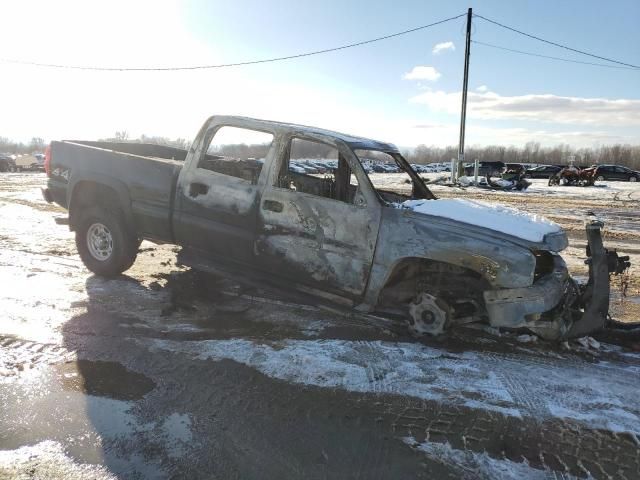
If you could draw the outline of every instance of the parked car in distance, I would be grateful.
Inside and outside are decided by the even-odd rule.
[[[546,179],[553,175],[557,174],[563,167],[555,165],[543,165],[535,167],[528,169],[526,169],[524,174],[526,178],[544,178]]]
[[[624,166],[610,165],[601,165],[597,167],[595,176],[597,181],[628,181],[633,182],[640,181],[640,172],[632,170]]]
[[[479,161],[478,174],[481,176],[500,176],[504,172],[506,168],[506,163],[499,161]],[[470,176],[474,175],[474,164],[469,164],[464,167],[464,173],[466,176]]]
[[[15,155],[0,153],[0,172],[5,172],[14,170],[16,166],[15,159]]]
[[[517,163],[507,163],[506,166],[506,171],[512,173],[514,173],[520,175],[525,173],[526,169],[524,165]]]

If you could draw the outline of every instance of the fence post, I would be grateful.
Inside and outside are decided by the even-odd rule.
[[[478,186],[478,179],[479,165],[479,161],[477,157],[474,161],[474,185]]]

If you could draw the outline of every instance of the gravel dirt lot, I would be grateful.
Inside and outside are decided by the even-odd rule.
[[[474,327],[419,341],[407,336],[404,327],[384,320],[316,306],[301,297],[240,284],[224,278],[198,273],[175,264],[177,247],[144,242],[134,267],[115,281],[97,278],[84,269],[65,221],[66,211],[42,201],[39,188],[46,183],[43,173],[0,174],[0,406],[0,478],[104,479],[123,478],[234,478],[499,479],[640,478],[639,337],[602,336],[596,341],[559,345],[512,334],[501,334]],[[552,218],[568,230],[571,244],[565,255],[573,274],[585,276],[583,215],[589,211],[607,221],[606,245],[632,257],[633,267],[626,279],[616,281],[612,308],[615,318],[628,322],[640,321],[640,208],[640,186],[611,182],[591,188],[547,186],[536,179],[528,192],[509,193],[435,186],[435,194],[497,201]]]

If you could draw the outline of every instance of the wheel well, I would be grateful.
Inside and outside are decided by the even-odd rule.
[[[397,310],[399,306],[408,305],[419,293],[427,292],[444,299],[448,303],[469,302],[475,306],[475,314],[484,315],[484,299],[482,293],[486,290],[491,288],[489,282],[478,272],[452,264],[424,258],[411,257],[403,259],[397,263],[389,276],[378,298],[378,307],[382,310]]]
[[[80,181],[75,185],[69,205],[69,224],[72,231],[77,227],[77,223],[83,210],[90,207],[96,206],[100,206],[113,211],[122,211],[120,199],[115,189],[100,183],[92,181]]]

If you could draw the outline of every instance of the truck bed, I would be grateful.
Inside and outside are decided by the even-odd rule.
[[[139,236],[162,241],[171,241],[173,238],[171,225],[174,195],[177,178],[187,153],[185,150],[165,146],[148,144],[83,141],[52,142],[51,151],[51,173],[50,189],[54,200],[67,209],[74,189],[81,182],[98,182],[111,186],[117,193],[125,209],[129,209]]]

